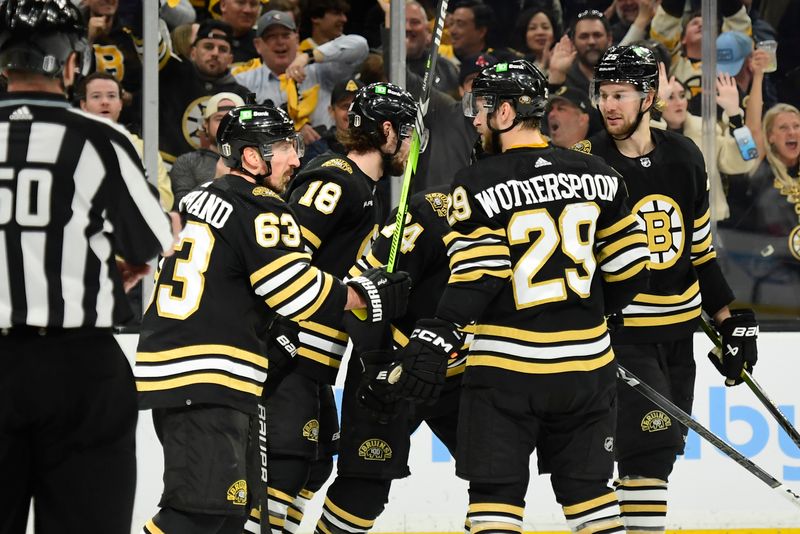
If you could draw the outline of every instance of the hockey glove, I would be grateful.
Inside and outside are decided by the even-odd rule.
[[[367,304],[367,316],[366,321],[373,323],[396,318],[405,314],[411,283],[409,274],[402,271],[391,273],[386,272],[385,267],[368,269],[359,276],[347,281],[347,285],[354,288],[364,299]]]
[[[368,351],[361,355],[362,374],[357,393],[358,404],[368,412],[375,421],[382,424],[387,424],[398,415],[398,404],[399,400],[395,394],[396,387],[389,382],[389,377],[393,368],[397,367],[398,362],[391,360],[393,351]]]
[[[266,342],[267,353],[269,364],[267,381],[273,387],[289,373],[299,346],[299,325],[295,322],[277,315],[273,320],[268,330]]]
[[[441,319],[422,319],[417,322],[407,345],[401,350],[402,372],[397,383],[399,396],[411,400],[431,404],[435,403],[441,393],[444,385],[448,360],[460,349],[463,341],[463,335],[455,324]]]
[[[757,361],[757,345],[758,325],[752,310],[736,310],[731,312],[731,317],[723,321],[718,328],[722,343],[722,349],[716,348],[709,353],[708,357],[720,373],[726,377],[725,386],[739,385],[743,380],[742,375],[743,369],[751,373]]]

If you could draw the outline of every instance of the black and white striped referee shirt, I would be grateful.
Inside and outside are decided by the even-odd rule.
[[[117,254],[133,264],[144,264],[172,244],[171,224],[159,204],[155,189],[147,183],[141,162],[124,129],[109,122],[71,107],[62,95],[14,92],[0,97],[0,328],[24,325],[46,327],[109,327],[129,313],[114,260]]]

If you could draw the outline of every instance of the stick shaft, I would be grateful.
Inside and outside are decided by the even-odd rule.
[[[397,256],[403,237],[408,209],[408,201],[421,147],[422,137],[424,130],[424,117],[427,112],[434,75],[439,53],[439,47],[444,27],[444,21],[449,0],[439,0],[437,8],[433,39],[427,62],[420,95],[418,102],[415,126],[403,179],[394,230],[386,268],[388,272],[394,272],[396,266]],[[394,32],[400,29],[393,28]]]
[[[688,428],[694,431],[702,438],[709,442],[760,480],[783,495],[783,496],[800,508],[800,496],[739,452],[695,420],[688,414],[657,391],[620,365],[618,365],[617,377],[621,380],[647,398],[676,420]]]

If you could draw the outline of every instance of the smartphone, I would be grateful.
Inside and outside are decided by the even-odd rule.
[[[747,161],[758,158],[758,150],[750,130],[747,126],[743,126],[732,131],[743,160]]]

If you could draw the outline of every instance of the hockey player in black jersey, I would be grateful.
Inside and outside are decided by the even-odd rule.
[[[415,284],[409,297],[409,304],[405,316],[384,324],[386,331],[372,325],[372,331],[349,329],[354,345],[347,372],[342,403],[342,425],[336,478],[328,489],[322,514],[316,526],[316,533],[364,533],[369,531],[387,503],[392,480],[409,476],[408,461],[411,435],[424,420],[454,455],[459,392],[465,358],[452,358],[447,363],[446,378],[442,376],[442,394],[434,405],[414,405],[394,397],[385,378],[377,384],[366,382],[389,368],[393,358],[392,344],[400,347],[406,344],[416,321],[434,315],[436,306],[449,276],[448,259],[442,238],[448,233],[447,214],[449,185],[416,194],[410,198],[408,216],[398,256],[397,268],[409,273]],[[358,276],[366,269],[387,263],[397,214],[393,213],[372,244],[371,248],[350,270],[350,276]]]
[[[757,359],[756,346],[757,323],[751,311],[730,311],[727,305],[735,299],[719,268],[712,243],[708,183],[703,156],[694,143],[682,135],[648,126],[658,87],[658,68],[651,50],[636,46],[610,47],[596,67],[592,95],[602,115],[606,131],[576,145],[576,149],[601,156],[623,176],[635,214],[646,229],[652,272],[648,289],[637,295],[623,310],[612,336],[614,351],[621,364],[686,411],[691,412],[695,375],[692,340],[703,310],[715,320],[726,348],[722,362],[711,357],[730,385],[740,382],[742,368],[751,370]],[[664,532],[667,507],[667,482],[678,454],[682,454],[686,430],[628,386],[620,385],[616,448],[619,477],[616,486],[625,525],[629,531]]]
[[[290,207],[281,198],[302,151],[302,144],[286,112],[266,106],[245,106],[234,109],[223,118],[218,131],[218,146],[230,173],[189,193],[180,204],[186,223],[174,255],[160,263],[152,299],[143,320],[135,370],[141,409],[153,409],[154,424],[165,453],[164,489],[158,514],[145,525],[145,533],[240,533],[245,522],[248,494],[246,470],[251,427],[267,374],[268,360],[263,341],[268,319],[276,314],[293,320],[334,320],[346,309],[367,307],[369,321],[380,315],[392,317],[405,305],[408,278],[402,273],[389,275],[377,268],[346,284],[310,264],[311,257],[303,248],[300,227]]]
[[[288,202],[295,213],[306,250],[311,254],[311,264],[324,271],[343,278],[369,245],[382,221],[374,192],[378,180],[384,176],[402,174],[407,157],[417,104],[406,91],[389,83],[378,83],[361,88],[355,97],[349,112],[349,128],[338,136],[348,152],[345,156],[327,153],[314,159],[296,175],[287,192]],[[342,316],[315,318],[300,321],[299,348],[291,368],[277,387],[269,390],[267,399],[270,478],[270,522],[274,532],[294,532],[302,518],[304,504],[330,475],[339,434],[338,419],[331,386],[334,382],[348,343]]]
[[[540,472],[551,473],[552,487],[572,532],[623,532],[615,493],[607,485],[613,471],[614,430],[616,393],[614,357],[604,316],[620,309],[645,286],[648,262],[644,231],[626,206],[626,191],[618,174],[597,157],[574,157],[574,153],[549,146],[538,129],[547,103],[547,80],[531,62],[520,60],[483,69],[473,84],[472,93],[464,97],[465,110],[496,153],[458,172],[452,185],[451,231],[445,238],[451,274],[433,320],[418,321],[402,354],[401,394],[412,397],[431,391],[432,376],[462,340],[457,327],[476,321],[474,338],[468,350],[462,388],[457,436],[456,475],[469,480],[468,530],[474,532],[521,532],[531,453],[537,450]]]

